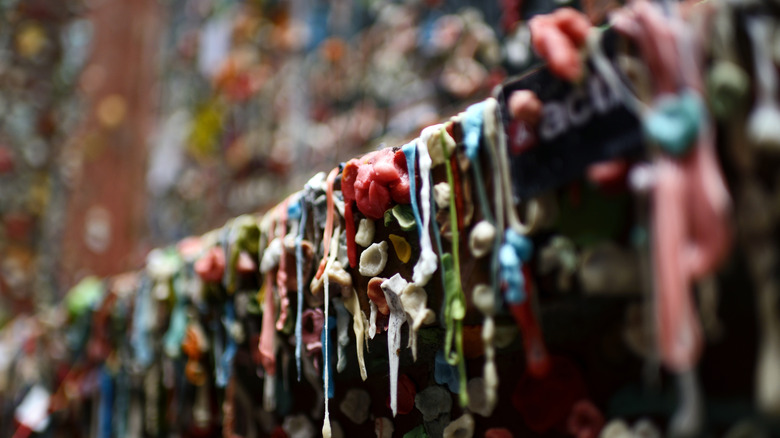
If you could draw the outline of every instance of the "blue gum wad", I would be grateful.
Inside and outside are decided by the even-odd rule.
[[[468,158],[473,161],[477,156],[479,150],[483,121],[485,102],[481,102],[468,107],[462,120],[461,124],[463,131],[463,142],[465,147],[465,151]]]
[[[501,247],[499,253],[500,276],[506,285],[506,289],[505,300],[511,304],[519,304],[525,301],[524,282],[522,271],[522,263],[530,260],[533,250],[533,245],[529,239],[510,229],[505,232],[505,242]]]
[[[446,385],[452,393],[459,393],[460,389],[459,384],[458,372],[457,367],[448,364],[445,358],[443,350],[439,350],[436,355],[435,359],[434,378],[437,384]]]

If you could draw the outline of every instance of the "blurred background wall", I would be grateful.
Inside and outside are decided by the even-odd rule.
[[[89,274],[106,275],[138,267],[150,248],[221,225],[230,217],[267,208],[302,186],[311,175],[383,144],[398,145],[425,126],[449,116],[488,94],[493,86],[532,62],[526,27],[521,22],[521,2],[512,0],[486,2],[442,1],[296,0],[292,1],[220,0],[0,0],[0,307],[6,316],[55,300],[76,281]],[[526,2],[524,15],[560,6],[554,2]]]

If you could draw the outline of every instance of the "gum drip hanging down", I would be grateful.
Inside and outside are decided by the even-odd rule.
[[[301,197],[300,203],[301,215],[298,233],[295,240],[296,262],[297,296],[295,334],[296,344],[295,353],[297,376],[297,381],[301,382],[301,365],[302,343],[302,322],[301,317],[303,310],[303,290],[304,286],[303,263],[303,255],[302,242],[308,217],[303,197]]]
[[[325,270],[328,259],[328,255],[330,250],[331,240],[333,233],[335,210],[333,197],[333,193],[335,180],[339,173],[338,168],[334,168],[329,174],[327,178],[326,204],[327,208],[327,213],[323,239],[323,245],[324,253],[316,274],[316,279],[320,279]]]
[[[324,325],[323,332],[325,333],[323,347],[322,345],[323,359],[323,367],[325,375],[323,379],[324,391],[324,417],[322,431],[323,438],[331,438],[331,426],[329,418],[329,382],[330,378],[329,374],[330,370],[329,361],[330,361],[329,352],[329,347],[330,337],[328,332],[329,328],[329,319],[328,315],[329,307],[329,277],[326,272],[324,279]]]
[[[406,320],[406,315],[400,299],[399,294],[408,283],[398,274],[395,274],[392,278],[383,282],[381,286],[388,306],[390,310],[390,317],[387,331],[388,339],[388,354],[390,386],[390,403],[394,418],[397,413],[397,403],[398,373],[401,337],[401,327]]]
[[[323,332],[325,333],[324,340],[322,347],[323,356],[324,382],[324,404],[325,410],[322,431],[323,438],[331,438],[331,427],[329,417],[329,387],[330,373],[331,369],[329,365],[330,358],[329,355],[329,347],[330,337],[328,332],[329,328],[329,319],[328,315],[329,309],[329,270],[335,261],[338,250],[338,237],[341,230],[337,227],[332,244],[328,247],[335,248],[330,255],[326,254],[327,259],[327,263],[324,269],[325,274],[323,280],[324,292],[324,325]],[[361,373],[364,373],[364,365],[361,369]],[[356,342],[361,342],[357,339]]]
[[[287,295],[287,287],[286,256],[284,246],[284,241],[287,231],[287,224],[289,197],[281,205],[281,216],[277,224],[277,237],[281,239],[282,245],[282,253],[279,262],[276,279],[278,294],[280,299],[279,312],[279,316],[276,322],[276,330],[282,330],[286,322],[289,305],[289,299]]]
[[[485,381],[485,398],[488,409],[492,412],[497,399],[498,376],[495,363],[495,351],[494,342],[495,324],[493,316],[500,305],[500,297],[498,289],[498,255],[501,244],[501,233],[496,233],[491,254],[491,286],[487,291],[478,285],[480,293],[475,288],[474,299],[475,303],[485,316],[482,333],[482,340],[485,347],[485,361],[483,371],[483,377]],[[496,148],[498,129],[504,129],[497,124],[497,111],[498,107],[496,99],[490,98],[485,102],[484,115],[484,138],[495,170],[499,169],[498,158]],[[503,204],[500,172],[493,171],[494,205],[496,212],[494,225],[497,230],[504,230]]]
[[[436,125],[424,129],[421,134],[420,138],[416,141],[416,146],[421,183],[420,196],[420,203],[422,211],[422,225],[420,229],[420,238],[421,254],[417,263],[414,268],[413,277],[414,283],[421,287],[426,285],[437,268],[437,257],[432,247],[432,243],[430,235],[430,228],[431,211],[430,207],[431,197],[430,171],[432,163],[431,157],[428,152],[427,144],[433,135],[439,132],[441,125]],[[412,179],[412,171],[414,164],[408,166],[410,174],[410,183]]]
[[[459,227],[455,196],[450,196],[450,215],[452,239],[452,253],[443,255],[442,261],[445,268],[444,273],[445,281],[447,286],[445,290],[447,295],[446,299],[445,316],[447,327],[445,334],[445,356],[448,364],[458,366],[460,385],[460,406],[466,406],[468,402],[465,362],[463,352],[463,343],[462,322],[465,315],[465,297],[462,289],[459,256]],[[444,153],[447,180],[453,194],[456,190],[452,167],[457,171],[457,166],[450,166],[455,158],[447,149],[444,138],[446,131],[443,127],[440,132],[441,146]],[[455,351],[453,355],[452,348],[453,339],[455,344]]]

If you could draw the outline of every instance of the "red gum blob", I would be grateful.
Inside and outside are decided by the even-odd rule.
[[[405,204],[410,204],[409,178],[404,154],[400,149],[394,153],[392,149],[387,148],[367,154],[359,160],[353,159],[346,163],[342,173],[341,187],[345,203],[345,213],[347,248],[350,267],[355,268],[357,264],[357,248],[354,241],[356,231],[352,208],[353,204],[368,218],[374,220],[382,218],[386,210],[392,206],[393,202]]]
[[[533,91],[529,90],[519,90],[511,93],[509,100],[509,107],[513,119],[524,121],[534,126],[538,123],[542,115],[543,104]]]
[[[508,304],[509,309],[523,335],[523,340],[526,357],[527,372],[532,376],[536,378],[542,378],[546,376],[550,369],[551,364],[549,355],[546,348],[542,334],[540,325],[531,306],[533,290],[532,276],[529,265],[526,264],[522,267],[525,283],[526,300],[520,304]]]
[[[560,29],[568,38],[572,40],[577,47],[581,47],[585,45],[587,37],[591,27],[590,22],[586,15],[572,8],[562,8],[555,11],[551,17],[557,21],[557,25]]]
[[[212,247],[195,262],[194,267],[195,272],[200,276],[203,281],[208,282],[216,282],[221,280],[224,273],[225,265],[225,258],[224,251],[218,247]]]
[[[551,14],[536,16],[530,20],[529,27],[531,31],[533,47],[540,56],[547,60],[550,70],[559,77],[572,81],[579,79],[583,73],[583,66],[579,56],[578,48],[583,46],[590,28],[590,22],[586,16],[570,8],[562,8]]]
[[[576,438],[598,438],[605,421],[603,416],[599,410],[588,400],[583,399],[574,404],[567,420],[567,428],[569,433]]]
[[[394,152],[390,148],[370,153],[358,160],[350,160],[344,168],[342,180],[342,191],[346,202],[354,200],[359,210],[368,218],[374,220],[382,218],[386,210],[392,206],[393,202],[406,204],[410,203],[409,184],[409,178],[404,155],[401,150]]]
[[[398,379],[397,410],[398,414],[407,414],[413,410],[414,406],[414,401],[416,394],[416,389],[414,384],[410,378],[406,374],[401,374]],[[390,409],[390,396],[388,395],[386,402],[388,409]]]
[[[381,288],[381,284],[387,279],[376,277],[369,280],[367,290],[367,294],[369,299],[376,305],[379,312],[384,315],[389,315],[390,311],[383,291]]]
[[[342,177],[341,188],[345,203],[344,215],[348,257],[350,267],[354,269],[357,265],[357,248],[355,242],[355,227],[353,213],[353,207],[355,200],[355,191],[354,187],[360,165],[359,160],[353,159],[346,163],[342,173]]]
[[[514,438],[512,433],[508,429],[502,428],[491,428],[486,431],[484,437],[487,438]]]
[[[355,241],[355,236],[356,232],[353,214],[353,209],[354,201],[352,200],[345,203],[345,229],[347,248],[348,258],[350,267],[354,269],[357,267],[357,249]]]
[[[544,433],[559,424],[565,426],[573,407],[577,401],[582,400],[586,393],[586,388],[577,367],[571,360],[564,357],[555,357],[551,362],[552,366],[549,374],[541,378],[537,378],[525,373],[520,379],[512,395],[512,403],[514,407],[520,414],[529,428],[538,433]]]
[[[629,169],[629,163],[625,160],[616,159],[611,161],[596,163],[588,167],[587,174],[588,180],[600,187],[607,189],[618,189],[624,187]]]

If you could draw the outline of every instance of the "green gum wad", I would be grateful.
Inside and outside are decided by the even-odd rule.
[[[99,301],[103,293],[103,285],[102,281],[95,277],[90,276],[85,278],[70,290],[66,297],[66,306],[71,316],[77,318],[83,315]]]
[[[384,223],[386,227],[394,221],[398,223],[401,229],[408,231],[415,229],[417,225],[412,208],[408,205],[399,204],[390,209],[387,210],[384,215]]]
[[[424,426],[420,425],[403,435],[403,438],[428,438],[429,436],[426,432]]]

